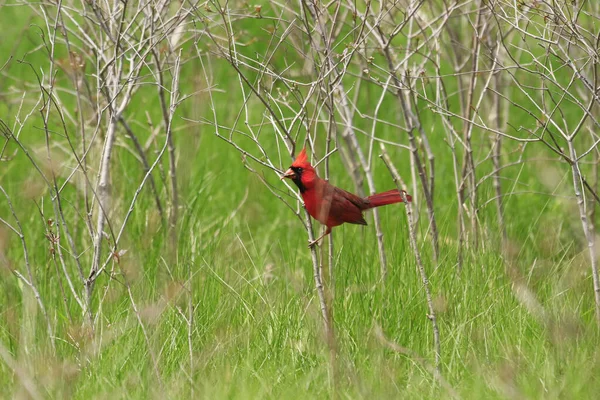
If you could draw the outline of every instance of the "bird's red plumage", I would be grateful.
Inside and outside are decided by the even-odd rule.
[[[362,198],[332,185],[325,180],[319,178],[316,172],[308,160],[305,149],[302,150],[283,177],[292,179],[300,189],[307,210],[312,217],[328,227],[325,234],[331,233],[331,228],[346,223],[366,225],[367,224],[362,214],[364,210],[404,201],[402,195],[395,189]],[[404,192],[408,202],[412,201],[412,197]]]
[[[373,195],[366,198],[370,203],[372,208],[390,204],[398,203],[403,201],[402,196],[397,189],[393,189],[388,191]],[[412,197],[408,194],[404,193],[408,202],[412,202]]]

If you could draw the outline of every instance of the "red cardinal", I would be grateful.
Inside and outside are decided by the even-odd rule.
[[[325,233],[308,246],[313,245],[326,235],[331,233],[332,228],[346,222],[354,224],[368,225],[361,213],[365,210],[385,205],[396,203],[403,201],[400,192],[396,189],[362,198],[332,185],[325,180],[320,178],[308,160],[305,149],[302,150],[290,167],[280,179],[289,178],[298,186],[309,214],[327,227]],[[405,193],[406,198],[410,202],[413,198]]]

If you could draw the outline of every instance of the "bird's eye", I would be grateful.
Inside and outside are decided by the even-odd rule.
[[[298,168],[297,171],[298,173],[302,173],[303,169],[302,168]]]

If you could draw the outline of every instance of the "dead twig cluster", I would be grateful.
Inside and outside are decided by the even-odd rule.
[[[194,4],[159,2],[82,2],[60,1],[55,3],[29,4],[31,10],[44,24],[30,28],[40,34],[36,52],[42,53],[47,61],[44,65],[33,65],[27,54],[22,58],[12,57],[0,72],[10,79],[11,68],[19,67],[32,72],[36,80],[34,85],[24,86],[22,95],[8,105],[15,110],[12,125],[5,116],[0,123],[3,140],[0,150],[0,160],[11,163],[13,155],[22,152],[31,164],[32,178],[43,182],[43,191],[32,194],[42,222],[65,311],[71,323],[84,322],[70,311],[73,305],[78,308],[87,327],[93,331],[99,322],[105,296],[95,297],[95,287],[100,277],[107,276],[106,287],[122,281],[121,260],[127,254],[121,242],[144,189],[148,186],[160,220],[175,246],[178,218],[177,149],[174,134],[178,109],[188,95],[180,92],[180,74],[185,61],[181,48],[189,38],[186,30]],[[47,324],[48,334],[54,344],[53,325],[38,287],[36,274],[40,271],[31,264],[27,244],[32,240],[21,227],[19,211],[12,207],[11,198],[15,195],[0,187],[12,210],[12,220],[0,219],[22,240],[26,274],[22,274],[17,267],[13,272],[33,291]],[[119,165],[126,151],[139,161],[139,169],[125,178],[138,180],[134,187],[117,193],[124,185]],[[142,114],[148,123],[139,123],[137,107],[151,101],[147,94],[152,86],[162,115]],[[150,354],[154,354],[129,284],[125,279],[132,306],[145,337]],[[167,174],[163,170],[163,156],[168,158]],[[37,138],[40,126],[43,133],[43,146]],[[155,372],[160,383],[160,372],[155,361]],[[121,209],[123,198],[128,205]]]

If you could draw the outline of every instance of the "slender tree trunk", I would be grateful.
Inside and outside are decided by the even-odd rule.
[[[593,232],[592,225],[588,219],[587,210],[587,205],[582,183],[582,179],[576,152],[572,141],[569,141],[568,144],[570,156],[572,162],[571,166],[573,179],[574,191],[579,209],[582,226],[587,243],[592,272],[595,303],[595,313],[598,325],[600,325],[600,279],[598,271],[595,238],[595,233]]]

